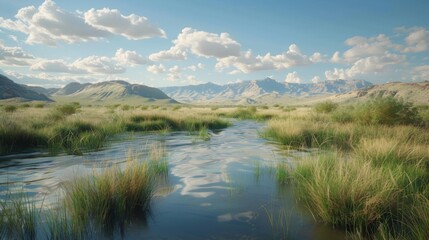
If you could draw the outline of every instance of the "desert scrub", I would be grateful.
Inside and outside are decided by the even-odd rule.
[[[338,104],[334,103],[331,101],[324,101],[326,102],[317,103],[314,107],[315,111],[321,113],[329,113],[335,110],[338,106]]]
[[[378,97],[356,107],[354,114],[357,121],[362,124],[382,124],[389,125],[412,124],[420,124],[421,120],[417,110],[411,103],[407,103],[401,100],[398,100],[392,97],[386,97],[384,98]]]
[[[17,107],[13,105],[6,105],[8,106],[4,106],[4,108],[3,108],[5,112],[10,112],[8,113],[15,112],[17,109]]]
[[[73,104],[67,104],[59,106],[58,105],[55,109],[58,113],[64,115],[62,116],[66,116],[70,115],[75,114],[80,107],[80,105],[71,103]]]
[[[111,230],[115,228],[122,228],[127,221],[134,215],[139,214],[145,215],[148,211],[150,207],[150,203],[157,185],[157,179],[168,171],[164,156],[159,154],[153,155],[149,156],[156,156],[161,158],[148,159],[145,161],[139,161],[136,157],[130,156],[127,161],[123,170],[117,166],[104,169],[100,172],[96,171],[92,175],[75,179],[65,187],[65,204],[68,210],[73,223],[89,226],[89,223],[94,222],[101,228],[105,230]]]

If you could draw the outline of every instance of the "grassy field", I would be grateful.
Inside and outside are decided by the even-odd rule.
[[[401,239],[429,239],[429,108],[425,106],[416,106],[391,98],[377,98],[361,103],[342,106],[332,102],[323,102],[310,106],[293,107],[276,104],[272,106],[196,107],[181,105],[154,105],[134,106],[117,104],[108,106],[81,106],[77,103],[42,105],[28,105],[3,106],[0,122],[0,155],[35,148],[47,149],[53,153],[65,151],[70,154],[80,154],[103,147],[108,137],[121,132],[186,131],[204,140],[211,138],[208,130],[228,127],[231,123],[229,119],[266,121],[266,127],[260,132],[260,136],[283,145],[288,149],[299,149],[316,148],[320,150],[307,159],[302,159],[294,168],[284,164],[277,165],[276,174],[279,182],[292,186],[299,202],[310,211],[315,220],[347,231],[352,238]],[[163,172],[164,164],[138,165],[131,164],[129,169],[110,169],[87,178],[79,179],[69,185],[66,191],[65,210],[56,212],[49,221],[52,236],[71,231],[78,225],[69,219],[75,219],[88,225],[88,221],[109,228],[113,225],[120,226],[136,207],[144,209],[150,198],[151,188],[133,187],[131,192],[120,192],[128,186],[133,186],[133,177],[139,177],[133,169],[139,172]],[[31,224],[34,213],[33,207],[22,210],[19,202],[11,206],[27,219],[22,225]],[[5,215],[0,221],[12,222],[21,220]],[[137,180],[152,186],[151,178]],[[4,203],[3,209],[11,208]],[[119,189],[114,192],[107,189]],[[107,222],[114,218],[116,222]]]

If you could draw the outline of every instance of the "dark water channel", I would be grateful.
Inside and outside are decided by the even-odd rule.
[[[210,141],[199,140],[187,133],[171,133],[164,135],[147,135],[139,134],[118,136],[102,151],[88,153],[83,156],[71,156],[39,157],[25,158],[19,155],[0,161],[0,194],[9,191],[24,191],[38,203],[46,206],[57,201],[61,192],[61,184],[75,177],[109,165],[123,163],[129,152],[136,154],[147,152],[151,144],[159,143],[165,146],[168,156],[169,168],[168,187],[162,190],[153,201],[151,213],[146,222],[135,221],[125,227],[125,239],[344,239],[344,234],[322,225],[315,224],[311,217],[299,206],[290,186],[276,184],[273,167],[280,162],[292,163],[297,160],[292,156],[306,154],[298,151],[287,156],[279,154],[279,148],[258,136],[258,131],[263,128],[263,124],[251,121],[238,121],[231,127],[217,133],[213,133]]]

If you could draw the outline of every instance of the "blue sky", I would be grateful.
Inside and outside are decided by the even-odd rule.
[[[152,1],[133,0],[129,1],[8,1],[0,0],[0,71],[21,83],[48,87],[61,86],[73,81],[96,82],[117,79],[158,87],[212,82],[223,84],[245,80],[262,79],[269,76],[279,81],[296,82],[316,82],[340,78],[345,79],[363,79],[376,83],[395,81],[415,82],[429,79],[429,1],[241,1],[208,1],[196,0],[168,1],[164,0]]]

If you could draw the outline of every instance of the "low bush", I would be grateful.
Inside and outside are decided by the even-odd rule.
[[[4,111],[7,112],[15,112],[17,109],[17,107],[13,105],[8,105],[4,107]]]
[[[338,106],[338,104],[334,103],[331,101],[324,101],[326,102],[317,103],[314,107],[315,111],[321,113],[329,113],[335,110]]]
[[[362,124],[383,124],[387,125],[408,124],[421,124],[421,119],[418,114],[417,108],[413,107],[412,103],[407,103],[401,100],[391,97],[378,97],[356,107],[355,113],[355,117],[358,122]]]

